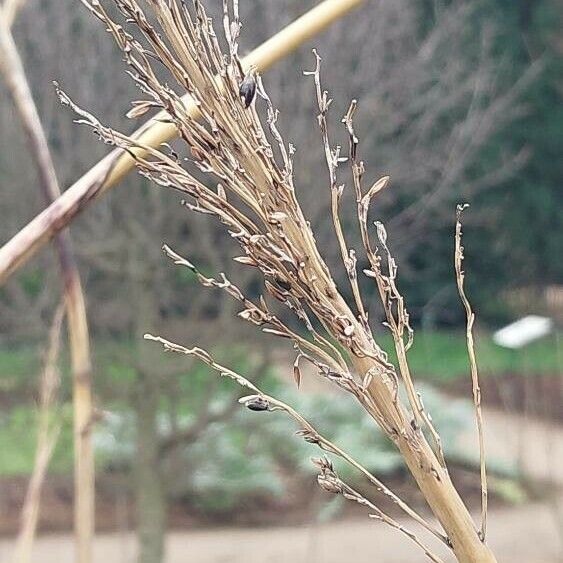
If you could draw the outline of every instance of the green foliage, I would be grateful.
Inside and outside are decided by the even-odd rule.
[[[508,156],[524,151],[528,155],[527,162],[510,178],[467,197],[472,206],[466,217],[465,235],[467,283],[472,302],[481,319],[499,326],[514,316],[500,295],[508,289],[522,287],[544,287],[550,284],[562,284],[563,264],[557,257],[563,254],[562,190],[563,166],[561,151],[563,144],[563,106],[562,102],[563,64],[559,46],[563,15],[558,0],[479,0],[471,2],[473,29],[468,26],[467,57],[477,57],[482,45],[475,39],[481,30],[491,27],[494,31],[494,55],[497,62],[497,83],[507,85],[516,83],[532,64],[542,64],[541,72],[515,102],[523,108],[522,113],[491,138],[477,156],[468,176],[470,180],[492,174]],[[452,227],[438,228],[427,234],[400,265],[399,283],[413,317],[418,322],[430,321],[442,325],[462,325],[463,316],[457,300],[453,275],[453,206],[449,211],[444,205],[440,213],[451,213]],[[437,12],[451,2],[425,2],[420,4],[421,34],[432,26]]]
[[[26,270],[21,277],[21,285],[24,291],[28,297],[33,298],[38,296],[43,286],[44,281],[44,277],[43,272],[39,270],[35,270],[29,271]]]
[[[282,413],[253,413],[240,407],[232,418],[209,425],[193,443],[186,444],[179,449],[179,458],[175,461],[173,478],[168,479],[170,496],[189,498],[191,503],[205,513],[214,514],[226,513],[244,505],[249,499],[286,496],[290,478],[314,479],[314,468],[309,459],[323,454],[319,449],[294,435],[297,428],[294,422]],[[380,476],[388,475],[402,468],[402,459],[368,416],[358,409],[353,399],[340,393],[327,396],[307,395],[284,386],[277,380],[272,379],[264,384],[274,394],[293,406],[321,430],[326,437],[341,445],[367,468]],[[130,414],[117,413],[98,430],[97,444],[99,452],[109,465],[126,466],[132,464],[134,452],[134,437]],[[443,400],[429,389],[424,389],[424,398],[442,435],[445,447],[451,449],[460,430],[472,421],[472,407],[462,401]],[[358,473],[331,455],[342,477],[354,484],[364,482]],[[170,429],[164,412],[158,421],[162,434],[166,435]],[[185,409],[181,422],[183,427],[192,423],[194,414]],[[230,388],[240,396],[244,392],[229,380],[225,380]],[[215,398],[217,408],[224,407],[225,398]]]
[[[467,232],[466,247],[478,249],[479,259],[471,262],[470,269],[484,284],[479,284],[476,305],[493,301],[501,288],[554,283],[560,283],[563,278],[563,265],[556,257],[563,253],[563,225],[560,210],[562,202],[560,184],[563,173],[563,161],[560,157],[560,148],[563,144],[563,110],[560,85],[563,78],[563,62],[557,51],[557,37],[562,25],[560,4],[554,0],[518,1],[486,0],[479,14],[481,23],[484,19],[491,19],[499,30],[498,45],[499,54],[511,61],[502,80],[516,80],[533,61],[542,61],[542,71],[522,98],[526,110],[523,116],[512,123],[490,143],[481,158],[481,166],[492,167],[491,157],[501,151],[527,149],[531,153],[528,161],[515,178],[509,180],[493,191],[483,192],[477,199],[475,211],[491,216],[491,209],[496,210],[482,234]]]
[[[0,462],[0,476],[6,476],[29,475],[33,468],[36,448],[37,432],[37,413],[35,409],[25,405],[3,410],[0,416]],[[72,451],[72,430],[71,409],[68,405],[59,413],[63,424],[50,466],[50,473],[67,473],[71,471],[73,466]]]
[[[0,392],[7,392],[20,390],[33,383],[39,368],[39,353],[36,348],[28,345],[18,346],[0,346]]]
[[[409,353],[409,364],[416,377],[437,383],[468,377],[469,371],[465,333],[460,331],[416,331],[414,343]],[[489,333],[478,333],[475,337],[478,366],[482,377],[499,376],[508,373],[515,373],[527,376],[558,373],[561,367],[557,353],[557,334],[532,343],[519,352],[496,345]],[[387,335],[377,338],[394,362],[395,359],[392,338]]]

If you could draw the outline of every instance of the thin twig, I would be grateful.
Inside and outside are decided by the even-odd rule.
[[[64,314],[64,308],[61,304],[57,309],[49,332],[49,342],[45,358],[44,366],[40,384],[40,396],[38,417],[36,450],[34,467],[30,479],[21,513],[21,524],[14,552],[13,563],[29,563],[36,531],[39,512],[42,488],[52,454],[60,432],[61,425],[60,420],[54,420],[53,406],[56,402],[60,383],[59,362],[61,328]]]
[[[303,72],[307,76],[313,76],[319,113],[317,117],[322,137],[326,163],[328,168],[331,196],[331,210],[333,223],[339,246],[343,263],[348,277],[361,322],[367,326],[367,315],[360,292],[357,276],[355,252],[348,249],[339,215],[339,203],[344,190],[344,185],[337,185],[337,168],[341,162],[346,162],[347,158],[340,157],[340,146],[333,150],[330,144],[327,119],[327,114],[332,100],[328,99],[328,93],[322,90],[320,74],[320,68],[321,58],[315,49],[312,49],[316,59],[315,70]]]
[[[465,309],[467,322],[466,327],[466,337],[472,384],[472,391],[474,403],[479,444],[480,471],[481,491],[481,523],[479,535],[484,543],[486,538],[487,520],[488,491],[485,452],[483,422],[481,403],[481,393],[473,333],[473,328],[475,317],[464,289],[464,282],[465,274],[462,268],[464,248],[462,244],[462,213],[469,205],[457,205],[456,212],[455,245],[455,254],[454,258],[457,287],[462,302]]]

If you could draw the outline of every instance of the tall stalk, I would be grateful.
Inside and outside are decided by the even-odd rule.
[[[254,67],[245,65],[238,55],[238,37],[241,29],[237,2],[224,2],[223,26],[228,52],[224,54],[201,1],[194,0],[190,9],[186,2],[149,0],[150,15],[134,0],[115,0],[115,4],[128,26],[114,20],[100,3],[84,1],[93,14],[101,20],[122,51],[135,81],[147,98],[135,101],[129,115],[134,118],[154,109],[165,110],[184,143],[185,153],[164,145],[158,148],[109,128],[59,90],[60,100],[79,114],[79,122],[88,126],[105,142],[130,152],[140,173],[160,185],[183,193],[186,208],[218,219],[243,252],[236,260],[242,265],[258,269],[264,278],[264,293],[254,302],[222,274],[219,279],[204,276],[193,264],[167,247],[165,251],[178,265],[190,268],[204,286],[224,290],[244,307],[239,315],[264,331],[292,341],[297,352],[294,368],[298,382],[300,361],[310,362],[321,376],[354,396],[360,406],[374,419],[398,450],[445,533],[437,532],[460,562],[494,562],[495,557],[478,533],[468,511],[449,478],[439,437],[416,389],[408,365],[408,352],[413,340],[406,306],[396,284],[398,270],[388,245],[386,227],[376,222],[377,247],[371,245],[372,228],[367,219],[371,201],[389,182],[383,177],[364,190],[365,165],[358,157],[358,143],[353,124],[355,101],[342,120],[350,137],[347,155],[330,143],[327,117],[331,101],[321,86],[319,55],[314,70],[304,73],[314,78],[319,111],[318,121],[328,169],[333,221],[343,261],[354,299],[347,303],[338,289],[299,204],[293,178],[293,145],[286,145],[277,127],[278,115]],[[346,161],[350,166],[364,253],[369,266],[363,273],[375,282],[395,344],[399,365],[393,365],[375,340],[359,290],[356,251],[348,247],[339,217],[339,204],[346,187],[338,181],[338,167]],[[171,350],[195,356],[256,393],[243,401],[251,410],[266,411],[283,409],[234,372],[214,362],[208,353],[197,348],[185,348],[151,335]],[[393,525],[372,500],[360,495],[338,477],[328,458],[317,460],[319,486],[369,508],[375,517]],[[306,334],[291,329],[274,311],[281,303],[301,324]],[[153,67],[155,60],[166,67],[181,93],[159,79]],[[309,432],[302,435],[328,453],[339,455],[338,450]],[[186,160],[207,177],[205,184],[183,164]],[[399,388],[405,388],[407,401],[400,399]],[[423,547],[431,561],[441,560]],[[186,92],[192,97],[189,105],[181,95]],[[432,446],[426,439],[424,430],[432,437]],[[200,120],[194,118],[192,103]],[[265,113],[265,127],[259,114]]]

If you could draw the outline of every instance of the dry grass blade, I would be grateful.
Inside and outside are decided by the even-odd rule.
[[[43,371],[40,383],[40,393],[35,461],[21,513],[21,524],[16,543],[13,559],[13,563],[29,563],[36,531],[39,512],[41,492],[47,470],[60,430],[60,422],[55,416],[53,408],[56,402],[60,383],[59,362],[61,328],[64,314],[64,306],[59,306],[54,316],[49,333],[49,342],[45,358]]]
[[[488,493],[483,424],[481,404],[481,393],[473,333],[473,328],[475,316],[465,292],[464,285],[465,275],[463,269],[464,248],[462,244],[462,212],[468,205],[457,205],[456,214],[455,245],[455,254],[454,258],[457,288],[466,313],[466,337],[472,384],[472,391],[475,410],[479,444],[480,472],[482,504],[480,534],[482,541],[486,540]]]

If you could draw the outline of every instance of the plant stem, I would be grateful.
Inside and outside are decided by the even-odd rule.
[[[55,244],[59,261],[66,308],[73,379],[75,484],[75,504],[74,513],[78,563],[91,563],[91,546],[94,530],[94,459],[91,438],[92,415],[91,368],[89,335],[83,290],[68,231],[56,233]],[[7,86],[28,141],[31,153],[36,165],[41,190],[48,204],[52,204],[61,194],[54,166],[44,132],[15,42],[7,22],[0,16],[0,67],[6,80]]]

